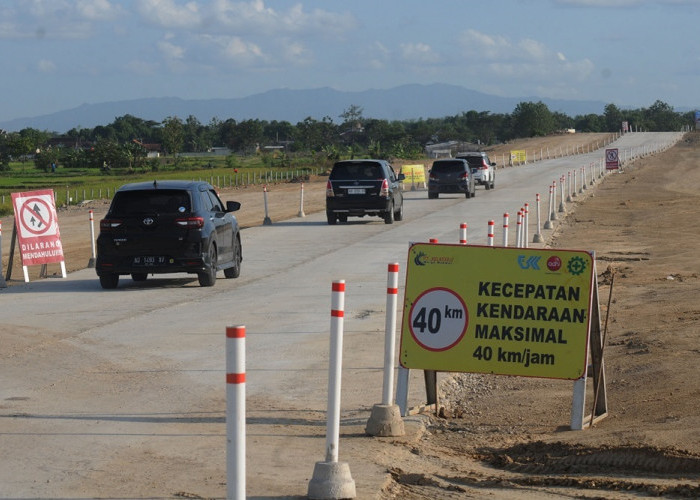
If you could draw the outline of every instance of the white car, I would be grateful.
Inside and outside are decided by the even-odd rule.
[[[483,152],[461,152],[456,155],[456,159],[464,159],[469,163],[472,173],[477,184],[484,185],[487,190],[495,188],[496,162],[491,162],[487,154]]]

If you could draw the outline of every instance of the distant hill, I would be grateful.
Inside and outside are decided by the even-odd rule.
[[[572,117],[589,113],[602,114],[607,103],[592,101],[561,100],[536,97],[500,97],[479,92],[459,86],[443,84],[420,85],[412,84],[384,90],[369,90],[353,92],[339,91],[327,87],[307,90],[278,89],[241,98],[187,100],[175,97],[150,98],[81,105],[75,108],[46,115],[0,122],[0,130],[17,131],[28,127],[62,133],[74,128],[91,128],[112,123],[115,118],[129,114],[145,120],[162,121],[172,115],[184,119],[191,115],[206,125],[213,118],[224,120],[231,118],[238,120],[253,119],[285,121],[295,124],[309,117],[320,120],[327,116],[337,123],[341,114],[352,105],[363,107],[363,117],[400,121],[424,118],[441,118],[472,110],[496,113],[511,113],[519,102],[544,102],[552,112],[561,112]]]

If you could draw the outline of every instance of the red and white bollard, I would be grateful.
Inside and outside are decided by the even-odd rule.
[[[494,220],[490,220],[488,221],[488,225],[487,242],[488,246],[494,246],[494,238],[495,222]]]
[[[264,202],[264,206],[265,216],[264,218],[263,225],[270,225],[272,224],[271,219],[268,214],[268,205],[267,192],[267,188],[265,184],[263,187]]]
[[[378,405],[374,405],[365,430],[368,435],[385,437],[392,436],[401,436],[405,434],[404,425],[398,405],[392,404],[393,398],[394,377],[396,344],[395,335],[397,320],[398,286],[399,263],[389,263],[388,268],[385,331],[384,362],[384,369],[382,403]]]
[[[0,288],[6,288],[7,284],[3,273],[2,264],[2,222],[0,219]]]
[[[518,248],[522,248],[522,216],[523,214],[522,209],[517,212],[516,227],[516,242],[515,246]]]
[[[542,242],[541,227],[541,216],[540,205],[541,207],[540,198],[540,194],[536,192],[536,202],[537,230],[533,238],[533,243],[538,243]]]
[[[430,238],[429,241],[429,243],[433,244],[437,244],[438,243],[438,239],[434,238]]]
[[[91,257],[89,260],[87,267],[90,268],[94,268],[96,264],[96,251],[95,242],[94,223],[94,219],[93,210],[89,210],[90,233],[91,245]]]
[[[226,327],[226,396],[227,402],[226,409],[227,457],[227,500],[244,500],[246,496],[246,440],[245,415],[246,411],[245,388],[245,326],[238,326]]]
[[[503,214],[503,241],[502,246],[507,248],[508,244],[508,239],[509,217],[509,212],[508,214],[507,212]]]
[[[300,187],[300,206],[298,214],[298,217],[305,217],[304,208],[303,210],[304,196],[304,184],[305,183],[301,182]]]
[[[529,203],[525,203],[523,210],[523,219],[522,242],[522,246],[527,249],[529,245],[529,233],[528,229],[529,221]]]
[[[467,231],[468,227],[467,223],[461,223],[460,226],[460,241],[459,239],[460,244],[466,245],[467,243]]]
[[[313,474],[308,487],[308,497],[312,499],[345,498],[356,498],[355,483],[350,474],[349,464],[338,462],[341,380],[344,313],[345,280],[337,280],[332,282],[331,317],[331,330],[329,368],[326,443],[326,454],[325,461],[316,463]]]

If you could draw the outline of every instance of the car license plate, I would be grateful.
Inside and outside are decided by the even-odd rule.
[[[348,194],[351,195],[364,195],[365,193],[365,189],[363,188],[348,188]]]
[[[167,260],[165,256],[137,256],[139,257],[134,257],[133,261],[133,265],[140,266],[145,266],[147,267],[152,266],[156,266],[165,264]]]

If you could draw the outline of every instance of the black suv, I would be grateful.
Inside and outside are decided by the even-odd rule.
[[[475,196],[475,187],[476,183],[469,164],[465,159],[442,159],[434,161],[429,172],[428,185],[428,198],[433,199],[439,197],[439,193],[464,193],[467,199]]]
[[[238,278],[241,269],[242,251],[238,222],[232,212],[240,210],[240,202],[228,201],[225,206],[210,183],[198,181],[154,181],[140,183],[126,184],[117,190],[105,218],[100,223],[100,233],[97,239],[96,271],[103,289],[117,288],[120,275],[130,275],[134,281],[144,281],[149,274],[183,272],[197,274],[200,286],[211,286],[215,284],[217,270],[223,270],[226,278]]]
[[[339,161],[335,163],[329,176],[326,191],[326,210],[328,224],[335,225],[337,221],[346,222],[349,215],[361,217],[367,215],[378,216],[384,219],[386,225],[403,219],[403,195],[401,189],[401,181],[406,177],[402,174],[396,174],[390,164],[384,160],[363,159]]]

